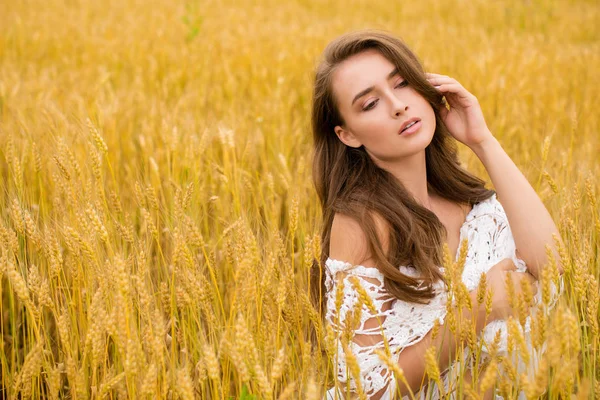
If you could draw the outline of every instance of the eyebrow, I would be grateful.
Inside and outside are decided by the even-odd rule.
[[[361,91],[356,95],[352,101],[352,105],[361,97],[367,94],[373,90],[375,86],[371,86]],[[390,79],[399,72],[397,67],[396,67],[388,74],[387,78],[388,80]]]

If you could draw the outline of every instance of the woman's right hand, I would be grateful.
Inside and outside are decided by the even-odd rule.
[[[538,288],[534,283],[538,280],[528,272],[518,272],[514,263],[511,259],[505,258],[491,268],[486,274],[487,290],[492,290],[492,309],[488,320],[499,320],[506,319],[511,315],[516,316],[517,310],[514,310],[510,305],[507,283],[507,275],[509,276],[513,284],[515,299],[523,292],[521,281],[525,280],[529,282],[531,288],[532,298],[537,292]]]

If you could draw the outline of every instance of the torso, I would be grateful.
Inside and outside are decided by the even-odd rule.
[[[459,246],[460,230],[472,206],[465,204],[459,204],[440,197],[432,197],[432,210],[445,227],[447,232],[446,243],[449,245],[450,253],[455,261],[457,254]]]

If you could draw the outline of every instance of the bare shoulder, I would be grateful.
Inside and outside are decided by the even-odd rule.
[[[372,257],[369,250],[367,238],[367,233],[361,224],[355,219],[345,214],[335,213],[333,220],[331,230],[329,254],[330,258],[351,263],[351,264],[356,265],[372,266]],[[378,213],[372,213],[375,224],[376,233],[384,249],[387,254],[389,238],[389,230],[387,222]]]

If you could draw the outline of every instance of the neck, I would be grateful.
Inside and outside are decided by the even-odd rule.
[[[393,174],[413,196],[419,204],[431,210],[434,194],[428,189],[425,150],[412,156],[404,158],[400,161],[388,162],[378,160],[378,165]]]

